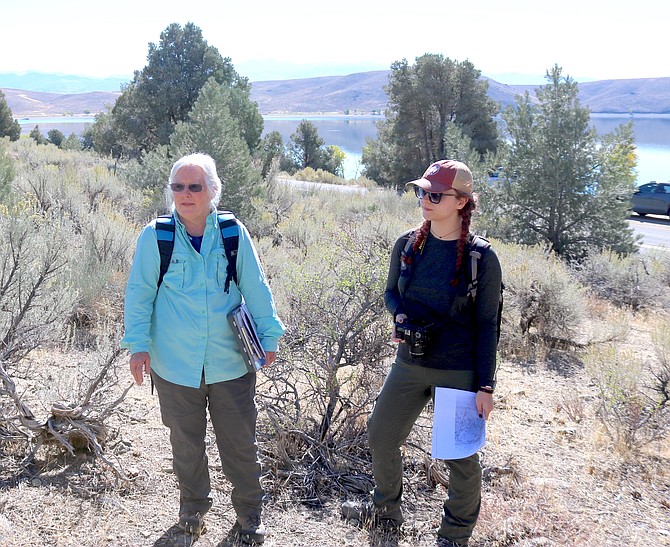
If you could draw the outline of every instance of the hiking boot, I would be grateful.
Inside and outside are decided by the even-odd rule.
[[[362,526],[379,526],[391,528],[399,528],[405,520],[399,507],[389,510],[386,508],[379,507],[370,501],[363,502],[359,501],[346,501],[341,506],[341,512],[343,517],[347,520],[357,520]]]
[[[194,513],[183,513],[179,518],[178,527],[182,530],[193,535],[199,536],[205,533],[206,529],[203,517],[199,511]]]
[[[252,545],[262,544],[264,542],[266,534],[266,529],[263,524],[260,516],[251,515],[244,518],[242,523],[239,519],[234,525],[233,528],[239,539],[243,544]]]
[[[436,547],[467,547],[469,541],[461,542],[455,542],[446,538],[442,536],[438,535],[436,544]]]

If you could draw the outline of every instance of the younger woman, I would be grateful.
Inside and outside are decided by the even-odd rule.
[[[476,299],[467,295],[470,278],[470,251],[475,244],[469,230],[474,206],[472,174],[466,165],[458,161],[442,160],[430,165],[422,177],[407,184],[414,187],[425,220],[418,230],[405,233],[396,241],[392,252],[385,296],[386,307],[393,315],[396,326],[394,337],[399,343],[396,360],[384,384],[368,422],[368,434],[376,486],[370,503],[347,502],[342,505],[343,516],[370,523],[398,526],[404,521],[401,509],[403,468],[400,449],[421,412],[434,395],[436,385],[475,392],[477,411],[485,419],[493,409],[497,339],[497,319],[501,282],[501,268],[496,255],[491,248],[476,246],[481,252],[478,266]],[[467,545],[479,515],[481,492],[481,467],[477,453],[466,458],[447,461],[450,472],[448,498],[445,502],[441,524],[438,530],[438,545]],[[421,343],[411,339],[411,332],[421,331]]]

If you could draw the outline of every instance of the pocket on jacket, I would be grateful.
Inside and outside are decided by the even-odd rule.
[[[185,267],[185,263],[173,258],[164,277],[163,282],[166,286],[175,289],[182,289],[184,285]]]

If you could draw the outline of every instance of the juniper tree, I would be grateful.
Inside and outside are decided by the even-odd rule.
[[[528,244],[544,244],[551,251],[569,258],[580,258],[589,247],[608,248],[624,253],[634,250],[634,238],[626,220],[628,216],[628,198],[634,187],[636,160],[632,127],[624,126],[600,139],[590,124],[590,112],[578,101],[578,84],[569,77],[563,77],[561,68],[556,66],[545,75],[549,83],[537,90],[537,104],[528,93],[517,99],[516,107],[508,107],[503,116],[511,140],[509,154],[504,167],[497,198],[503,205],[501,212],[508,217],[508,235],[517,242]]]
[[[378,140],[366,143],[362,160],[367,176],[382,184],[397,185],[420,176],[428,165],[434,161],[448,157],[448,151],[445,147],[445,137],[449,128],[454,125],[472,141],[473,147],[481,156],[497,148],[498,133],[494,118],[498,111],[498,105],[487,96],[488,83],[480,78],[480,73],[469,61],[459,62],[434,54],[425,54],[412,65],[403,59],[392,64],[388,87],[384,88],[389,99],[386,120],[378,124]]]
[[[21,127],[17,120],[13,118],[13,114],[6,101],[4,93],[0,89],[0,138],[7,136],[13,141],[20,139]]]
[[[113,147],[106,143],[104,152],[113,148],[116,153],[124,152],[129,155],[139,157],[141,153],[156,149],[160,145],[167,145],[177,123],[186,121],[202,88],[210,77],[230,89],[231,93],[229,108],[238,125],[238,129],[250,151],[257,147],[262,133],[263,122],[256,105],[250,99],[250,82],[236,72],[229,57],[225,58],[203,38],[201,29],[189,22],[183,28],[174,22],[162,32],[158,44],[150,43],[147,58],[147,65],[140,71],[136,71],[133,79],[123,90],[110,112],[110,119],[102,118],[100,123],[111,122],[111,132],[104,131],[108,137],[112,134],[114,141]]]

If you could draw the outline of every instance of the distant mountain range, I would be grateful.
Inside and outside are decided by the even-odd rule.
[[[261,114],[319,114],[341,113],[360,114],[384,111],[388,101],[383,89],[387,83],[389,71],[383,70],[339,76],[252,82],[252,99],[257,102]],[[15,118],[72,115],[92,115],[113,104],[127,80],[111,78],[100,80],[64,75],[31,73],[24,75],[0,74],[0,86]],[[670,114],[670,77],[660,78],[594,81],[579,84],[580,102],[594,113],[627,114]],[[527,91],[533,96],[537,85],[505,85],[489,78],[489,96],[504,107],[515,104],[515,96]]]

